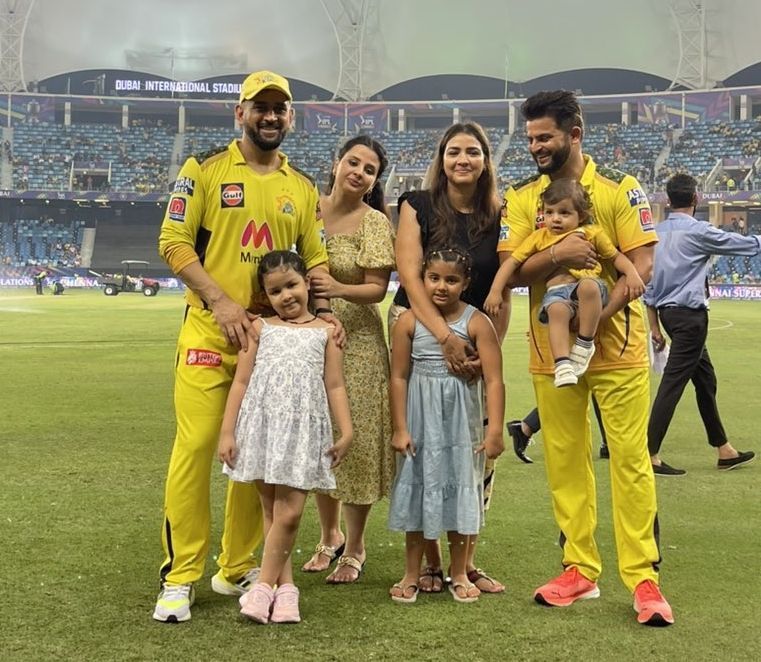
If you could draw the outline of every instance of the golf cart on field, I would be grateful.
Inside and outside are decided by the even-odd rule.
[[[102,277],[102,281],[103,291],[106,296],[115,296],[122,292],[141,292],[145,296],[155,296],[160,289],[160,285],[158,281],[154,279],[130,275],[130,270],[137,271],[141,265],[149,265],[149,262],[141,260],[121,260],[123,266],[121,275],[112,275]]]

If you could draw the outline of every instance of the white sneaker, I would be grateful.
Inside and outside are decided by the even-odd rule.
[[[575,374],[577,377],[583,375],[586,371],[595,352],[595,347],[593,344],[590,348],[585,348],[575,343],[570,349],[569,357],[572,363]]]
[[[260,568],[256,567],[251,569],[242,577],[233,583],[227,580],[224,576],[222,570],[218,571],[212,578],[211,582],[212,590],[218,594],[234,596],[240,596],[245,594],[257,582],[260,571]]]
[[[195,599],[195,592],[192,584],[185,584],[179,585],[164,583],[163,588],[158,597],[153,615],[154,620],[163,622],[176,623],[188,621],[192,618],[190,608],[194,603]]]
[[[556,387],[560,387],[577,384],[578,380],[575,373],[572,365],[568,363],[561,363],[555,367],[555,375],[554,384]]]

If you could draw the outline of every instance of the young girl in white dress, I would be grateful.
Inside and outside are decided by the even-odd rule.
[[[241,613],[259,623],[299,623],[298,590],[293,582],[291,554],[308,491],[315,489],[330,490],[336,487],[333,470],[347,453],[352,439],[352,426],[342,370],[342,352],[332,340],[333,327],[308,312],[309,287],[304,262],[297,254],[289,251],[273,251],[262,258],[258,268],[259,283],[277,316],[256,319],[247,350],[240,351],[234,380],[229,393],[221,429],[218,453],[226,474],[234,481],[256,482],[264,513],[265,540],[261,569],[257,583],[240,598]],[[341,434],[334,444],[330,415],[331,411]]]
[[[488,424],[484,435],[482,379],[469,380],[449,372],[441,348],[442,344],[408,309],[394,326],[391,359],[392,446],[401,454],[391,496],[388,528],[406,532],[406,574],[389,592],[395,602],[408,603],[416,601],[424,540],[436,540],[443,531],[447,532],[450,551],[451,594],[457,602],[474,602],[481,592],[467,577],[468,551],[483,522],[483,489],[484,457],[495,458],[503,451],[504,388],[500,347],[494,327],[485,315],[459,298],[470,282],[470,257],[456,248],[429,251],[423,262],[423,283],[426,293],[448,325],[449,332],[470,343],[477,352],[486,389]]]

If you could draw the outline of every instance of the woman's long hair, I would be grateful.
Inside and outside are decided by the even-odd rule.
[[[336,162],[340,161],[352,148],[359,145],[369,148],[375,153],[378,158],[380,163],[375,182],[372,188],[364,197],[365,202],[371,207],[379,211],[388,217],[388,211],[385,204],[385,196],[381,182],[381,178],[388,165],[388,158],[385,150],[381,143],[366,134],[360,134],[344,142],[336,156]],[[335,173],[332,171],[328,184],[326,193],[329,195],[332,191],[335,181]]]
[[[450,140],[459,134],[466,134],[475,138],[480,144],[484,157],[484,169],[477,182],[472,204],[472,220],[468,228],[468,235],[471,245],[476,244],[497,222],[500,205],[498,197],[494,166],[491,159],[491,151],[488,139],[482,127],[476,123],[455,123],[447,129],[440,141],[430,167],[425,188],[429,188],[436,222],[432,231],[431,246],[446,246],[452,242],[456,234],[457,212],[450,202],[448,194],[448,181],[443,165],[445,149]]]

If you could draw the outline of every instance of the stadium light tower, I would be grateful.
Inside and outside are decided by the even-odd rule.
[[[708,87],[706,17],[706,11],[702,2],[695,0],[671,0],[669,8],[676,30],[678,39],[679,59],[676,73],[669,89],[679,86],[683,86],[689,89],[704,89]]]
[[[26,83],[24,79],[22,58],[23,52],[23,39],[29,15],[34,4],[34,0],[1,0],[0,5],[0,91],[4,92],[25,91]]]
[[[363,57],[365,49],[365,36],[372,18],[377,16],[377,0],[319,0],[333,26],[339,49],[339,76],[333,98],[356,102],[364,98],[362,82],[363,66]]]

